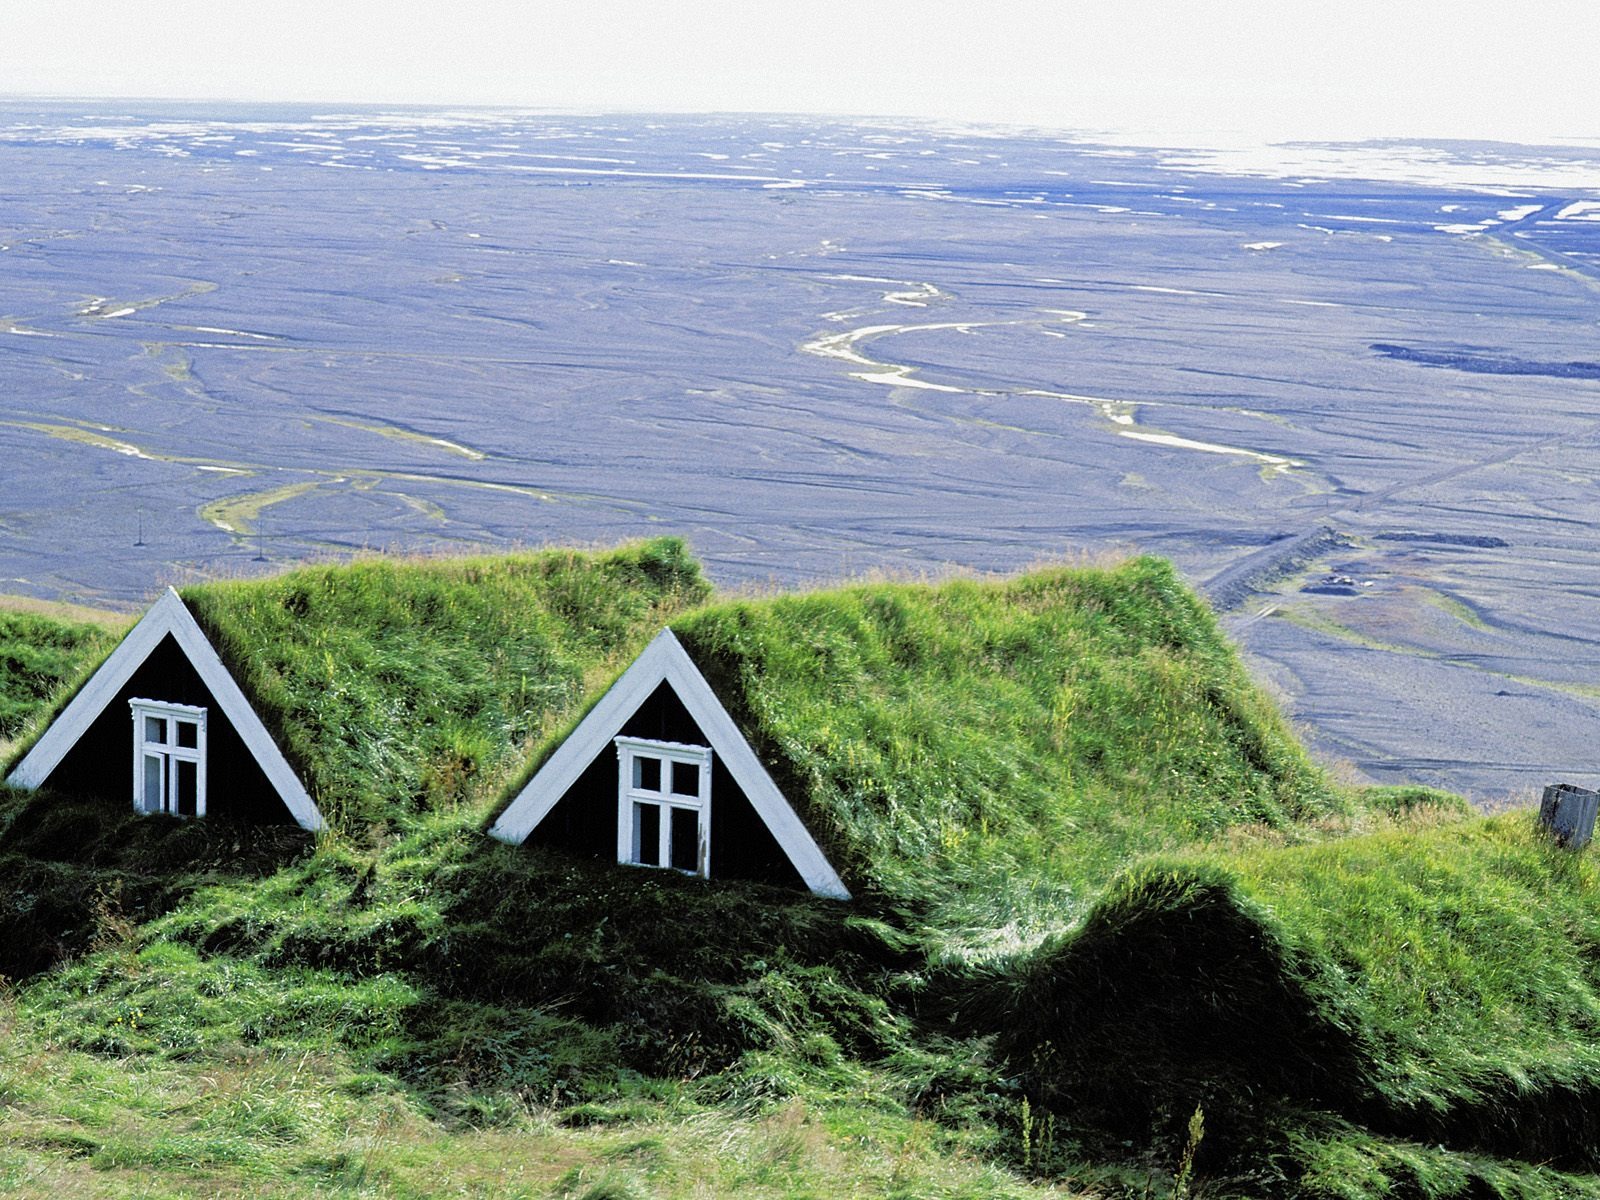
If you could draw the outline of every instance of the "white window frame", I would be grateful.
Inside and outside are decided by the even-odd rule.
[[[718,765],[745,799],[813,894],[843,901],[853,898],[845,884],[720,699],[670,628],[664,628],[595,704],[505,808],[487,832],[507,843],[521,844],[541,825],[635,714],[665,683],[681,703],[706,743],[715,750]]]
[[[207,708],[136,698],[129,701],[133,724],[133,802],[136,812],[178,816],[176,798],[171,785],[174,761],[190,762],[196,765],[196,795],[195,816],[205,816],[207,809]],[[153,803],[146,794],[146,759],[160,759],[160,794]],[[196,726],[196,745],[192,747],[179,746],[177,738],[178,723]],[[160,719],[166,722],[166,741],[153,741],[147,735],[146,719]]]
[[[665,741],[619,736],[613,739],[618,754],[618,815],[617,860],[621,864],[674,870],[708,878],[711,858],[711,796],[712,750],[708,747]],[[673,809],[697,811],[697,868],[692,871],[671,867],[671,813]],[[661,809],[656,863],[641,863],[634,858],[634,809],[638,803],[658,805]],[[663,762],[661,790],[654,791],[633,786],[635,760],[642,756],[657,758]],[[698,793],[692,796],[671,792],[671,763],[693,764],[698,767]]]

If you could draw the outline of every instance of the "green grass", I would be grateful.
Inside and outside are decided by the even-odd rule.
[[[1361,1108],[1380,1122],[1440,1140],[1515,1151],[1532,1158],[1600,1163],[1600,873],[1588,855],[1574,855],[1549,845],[1526,812],[1405,835],[1391,833],[1235,860],[1244,888],[1318,967],[1329,996],[1358,1021],[1368,1069],[1358,1092]]]
[[[1521,1163],[1446,1148],[1442,1145],[1376,1136],[1367,1131],[1336,1121],[1317,1121],[1291,1135],[1290,1144],[1297,1171],[1296,1192],[1307,1200],[1385,1200],[1397,1196],[1417,1197],[1421,1200],[1448,1200],[1455,1197],[1492,1197],[1498,1200],[1579,1200],[1600,1195],[1600,1179],[1561,1171],[1541,1163]]]
[[[83,679],[118,640],[115,633],[100,624],[58,618],[44,613],[14,610],[0,607],[0,747],[21,735],[29,722],[51,711],[51,704],[65,689]]]
[[[968,1200],[1082,1195],[1077,1189],[1030,1182],[971,1153],[957,1135],[862,1092],[815,1105],[799,1100],[756,1111],[698,1102],[687,1088],[636,1088],[632,1097],[605,1110],[532,1104],[503,1125],[485,1129],[446,1128],[416,1109],[406,1097],[337,1052],[239,1050],[197,1059],[114,1059],[58,1047],[31,1031],[0,1041],[0,1092],[8,1106],[0,1147],[0,1192],[26,1200],[61,1197],[272,1197],[287,1200],[348,1196],[413,1200],[423,1197],[563,1198],[745,1196],[759,1198],[864,1195]],[[12,1020],[27,1021],[34,1011],[17,1002]]]
[[[625,1034],[641,1019],[670,1020],[665,1012],[637,1013],[609,1032],[577,1018],[574,1002],[511,1006],[443,997],[409,958],[390,971],[292,965],[238,946],[198,948],[181,940],[198,907],[149,925],[113,924],[98,951],[0,996],[0,1190],[11,1196],[493,1196],[790,1197],[856,1194],[977,1198],[1080,1194],[1075,1187],[1029,1180],[995,1153],[996,1130],[979,1115],[915,1103],[909,1088],[925,1076],[865,1064],[823,1035],[790,1022],[808,1002],[786,985],[778,946],[768,944],[769,968],[728,1015],[761,1024],[765,1046],[714,1074],[660,1060],[649,1074],[626,1066]]]
[[[1547,849],[1524,814],[1485,821],[1428,788],[1342,790],[1328,782],[1241,668],[1210,614],[1161,562],[937,584],[869,584],[801,595],[716,602],[680,543],[660,540],[606,553],[353,564],[185,593],[337,821],[325,835],[133,816],[122,803],[0,790],[0,972],[19,981],[0,990],[0,1191],[25,1196],[902,1196],[1176,1196],[1190,1119],[1203,1110],[1191,1195],[1347,1200],[1600,1196],[1600,998],[1600,895],[1589,859]],[[858,894],[848,905],[754,884],[703,881],[497,844],[481,834],[488,815],[659,628],[670,621]]]
[[[961,921],[948,912],[935,923],[998,927],[991,910],[997,895],[1027,909],[1041,887],[1077,913],[1133,855],[1193,844],[1239,825],[1284,830],[1351,814],[1354,806],[1315,769],[1277,712],[1250,683],[1211,615],[1163,561],[1140,559],[1110,570],[1045,569],[1007,580],[876,584],[715,605],[676,618],[671,625],[851,886],[917,904],[979,905]],[[558,746],[571,722],[546,739],[534,766]]]
[[[311,851],[313,839],[295,826],[245,827],[222,821],[189,822],[141,819],[127,805],[20,791],[0,785],[0,978],[24,978],[91,950],[109,922],[141,924],[173,908],[197,889],[224,879],[242,881],[268,876]]]
[[[561,551],[465,559],[365,560],[346,565],[301,569],[260,581],[209,584],[184,589],[184,598],[303,775],[325,817],[351,832],[408,813],[496,798],[527,753],[527,745],[576,704],[595,680],[624,666],[675,613],[706,596],[709,588],[680,540],[659,539],[604,553]]]
[[[1593,1171],[1600,1165],[1600,876],[1590,858],[1556,849],[1537,833],[1526,811],[1486,820],[1419,808],[1410,826],[1317,844],[1150,861],[1125,874],[1076,931],[975,981],[961,1016],[968,1026],[995,1029],[1002,1055],[1038,1104],[1128,1135],[1169,1138],[1196,1104],[1205,1108],[1211,1152],[1241,1163],[1289,1137],[1310,1146],[1331,1114],[1359,1133],[1327,1144],[1364,1145],[1365,1172],[1422,1170],[1378,1143],[1391,1138],[1437,1147],[1452,1162],[1507,1160]],[[1416,1183],[1418,1195],[1462,1195],[1460,1187]],[[1348,1195],[1388,1195],[1384,1188],[1352,1186]],[[1322,1182],[1310,1194],[1342,1194]]]

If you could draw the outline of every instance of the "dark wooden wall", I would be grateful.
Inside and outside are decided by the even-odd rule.
[[[258,824],[294,823],[293,818],[213,696],[170,634],[162,640],[81,738],[45,780],[44,785],[64,792],[115,799],[132,806],[133,729],[128,700],[138,698],[206,707],[207,711],[207,814]]]
[[[720,758],[714,752],[711,795],[711,877],[746,879],[804,889],[805,883]],[[618,765],[614,747],[608,742],[531,834],[530,843],[616,860]],[[669,685],[664,681],[619,731],[621,735],[704,746],[711,745]]]

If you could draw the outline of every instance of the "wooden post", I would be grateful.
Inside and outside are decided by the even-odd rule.
[[[1586,846],[1592,838],[1597,814],[1600,810],[1600,792],[1557,782],[1545,788],[1540,808],[1539,822],[1559,846],[1572,850],[1579,850]]]

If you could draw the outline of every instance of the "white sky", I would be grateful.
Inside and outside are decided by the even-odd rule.
[[[1597,0],[1549,0],[1536,6],[1461,0],[793,0],[289,0],[115,0],[87,5],[57,0],[0,0],[0,93],[65,96],[502,104],[587,110],[768,111],[904,115],[1131,133],[1210,144],[1269,139],[1416,136],[1600,142],[1600,88],[1593,83],[1600,31]]]

